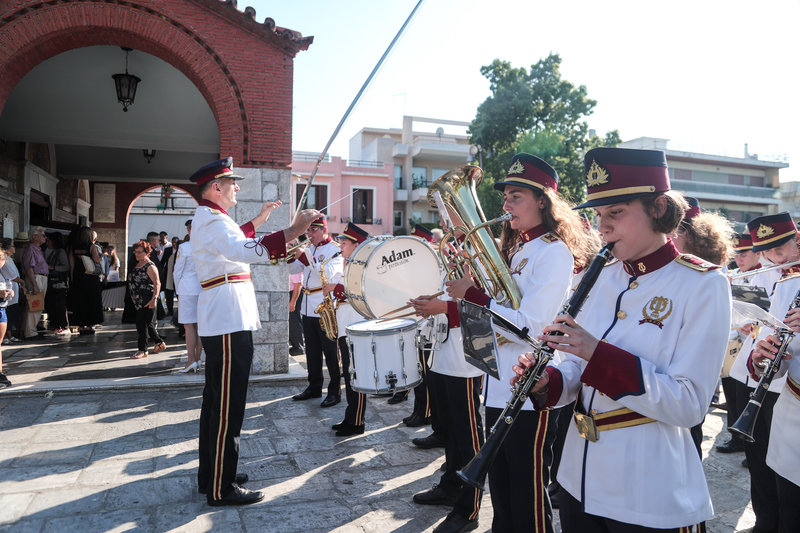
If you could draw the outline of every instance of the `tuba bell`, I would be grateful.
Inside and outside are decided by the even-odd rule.
[[[466,165],[446,173],[430,185],[427,197],[430,205],[437,208],[447,227],[447,232],[440,243],[439,254],[444,264],[455,263],[454,268],[447,266],[449,280],[460,278],[465,274],[465,264],[469,265],[479,285],[497,302],[518,309],[520,304],[521,295],[501,253],[489,226],[495,223],[509,219],[511,215],[506,215],[487,221],[477,198],[476,189],[483,177],[483,172],[479,166]],[[452,257],[447,257],[447,251],[453,246],[460,252]]]

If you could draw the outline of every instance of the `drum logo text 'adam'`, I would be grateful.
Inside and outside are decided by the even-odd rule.
[[[409,262],[411,256],[415,255],[412,249],[405,249],[407,250],[399,251],[393,250],[388,256],[384,255],[382,257],[380,265],[376,269],[378,274],[382,274],[401,265]]]

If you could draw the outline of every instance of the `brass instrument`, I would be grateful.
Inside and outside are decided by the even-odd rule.
[[[800,261],[795,261],[782,264],[775,264],[745,272],[739,272],[728,276],[729,280],[734,280],[742,278],[750,277],[756,274],[758,274],[781,268],[781,269],[786,268],[800,264]]]
[[[337,301],[336,303],[329,292],[323,297],[323,301],[315,308],[315,313],[320,314],[320,325],[327,338],[334,341],[338,340],[338,325],[336,317],[336,311]],[[322,263],[320,273],[321,284],[323,287],[329,283],[325,271],[325,265],[339,255],[337,254],[326,261]]]
[[[774,359],[770,360],[747,404],[734,424],[729,427],[730,431],[740,435],[748,442],[755,442],[753,435],[756,421],[763,401],[786,353],[789,345],[794,337],[794,332],[788,329],[780,328],[775,330],[780,343],[779,349]],[[794,297],[787,313],[793,309],[800,307],[800,290]]]
[[[491,430],[484,444],[470,462],[456,473],[466,484],[478,489],[483,489],[486,476],[495,457],[535,384],[541,379],[547,365],[552,358],[555,350],[548,345],[539,343],[528,336],[526,327],[522,332],[526,338],[520,338],[530,344],[536,357],[536,362],[533,366],[526,368],[524,373],[515,384],[510,399]],[[576,317],[605,265],[611,258],[611,253],[614,243],[609,243],[598,252],[569,301],[565,304],[560,314],[566,314]],[[552,335],[562,335],[559,331]]]
[[[449,226],[440,244],[439,253],[443,263],[446,265],[455,260],[455,268],[448,267],[448,280],[462,278],[465,273],[465,265],[469,264],[473,274],[481,287],[497,302],[518,310],[520,303],[521,295],[492,234],[487,226],[512,218],[508,214],[489,221],[485,217],[477,197],[476,188],[482,180],[483,172],[479,167],[467,165],[453,170],[440,177],[429,187],[428,198],[430,205],[438,209],[442,218]],[[446,252],[452,245],[460,252],[449,259]],[[457,234],[464,235],[460,241]]]

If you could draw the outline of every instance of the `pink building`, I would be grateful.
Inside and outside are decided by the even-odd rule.
[[[347,223],[351,221],[361,227],[372,235],[391,234],[393,219],[393,201],[394,169],[392,164],[375,161],[347,161],[337,157],[326,157],[316,175],[308,195],[307,208],[322,209],[330,205],[326,212],[329,231],[333,233],[341,233]],[[292,161],[291,202],[292,206],[296,205],[317,162],[318,154],[306,152],[294,152]]]

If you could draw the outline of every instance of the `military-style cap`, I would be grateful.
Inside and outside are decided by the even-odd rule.
[[[342,234],[338,235],[336,239],[346,239],[358,244],[362,243],[369,238],[369,234],[364,230],[358,226],[350,222],[345,228]]]
[[[782,212],[777,214],[758,217],[748,222],[747,227],[752,239],[754,252],[759,252],[771,249],[779,246],[794,238],[797,232],[797,228],[793,220],[788,212]]]
[[[624,202],[655,192],[665,192],[670,190],[670,185],[665,155],[664,151],[600,147],[593,149],[586,153],[584,160],[587,188],[587,201],[576,208],[583,208],[600,206]]]
[[[699,201],[693,197],[683,196],[689,205],[689,207],[684,213],[684,219],[689,220],[693,218],[701,213],[699,205]]]
[[[543,190],[547,187],[557,191],[558,177],[557,173],[553,167],[543,160],[533,155],[525,153],[520,153],[513,156],[507,175],[505,180],[494,184],[496,190],[503,191],[506,186],[511,185],[519,186],[536,190]]]
[[[433,235],[431,231],[427,227],[417,224],[413,228],[411,235],[421,238],[429,242],[433,242]]]
[[[741,253],[753,250],[753,241],[752,236],[748,233],[735,233],[733,239],[733,245],[735,253]]]
[[[233,173],[231,168],[233,164],[233,158],[229,156],[210,163],[197,170],[189,179],[194,182],[201,186],[212,180],[220,178],[230,178],[236,180],[245,179]]]
[[[321,216],[316,219],[310,224],[310,227],[319,227],[324,229],[327,230],[327,221],[325,217],[326,216]]]

